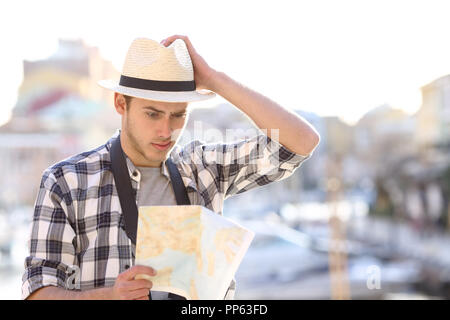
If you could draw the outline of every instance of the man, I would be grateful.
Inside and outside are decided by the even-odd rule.
[[[125,232],[122,212],[111,167],[110,149],[113,141],[119,141],[126,159],[130,178],[138,205],[176,205],[176,201],[167,169],[167,160],[173,159],[186,187],[191,204],[204,206],[221,215],[225,198],[290,176],[303,161],[309,158],[319,142],[319,135],[308,122],[260,94],[238,83],[224,73],[211,68],[197,52],[187,36],[174,35],[158,43],[142,38],[134,40],[127,55],[119,85],[103,85],[115,91],[114,102],[116,110],[121,116],[121,130],[104,145],[94,150],[73,156],[45,170],[36,202],[30,243],[30,256],[26,258],[22,290],[22,299],[127,299],[146,300],[153,283],[147,280],[135,280],[137,274],[155,275],[156,271],[149,267],[134,265],[135,247]],[[212,97],[215,93],[219,94],[251,118],[258,127],[267,131],[267,136],[262,134],[236,143],[206,145],[196,140],[181,148],[175,144],[186,123],[188,103]],[[279,142],[271,138],[272,129],[278,130]],[[231,285],[225,298],[232,298],[235,290]],[[168,299],[164,293],[158,293],[157,299]],[[254,159],[252,164],[242,159]]]

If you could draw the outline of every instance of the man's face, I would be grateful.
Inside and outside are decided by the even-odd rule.
[[[136,166],[150,166],[155,167],[159,166],[166,156],[173,148],[182,132],[188,117],[187,110],[188,102],[171,103],[142,99],[133,97],[128,107],[123,110],[122,117],[122,132],[125,136],[121,138],[124,150]],[[116,95],[119,100],[121,95]]]

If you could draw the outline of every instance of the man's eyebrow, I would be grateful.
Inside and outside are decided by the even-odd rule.
[[[160,110],[159,110],[151,106],[144,106],[143,109],[148,109],[165,114],[167,112]],[[185,113],[187,110],[187,106],[185,109],[171,113],[172,114],[178,114]]]

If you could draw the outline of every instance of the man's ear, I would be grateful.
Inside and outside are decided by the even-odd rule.
[[[122,115],[125,113],[126,109],[126,102],[125,98],[122,94],[115,92],[114,93],[114,104],[117,112],[121,115]]]

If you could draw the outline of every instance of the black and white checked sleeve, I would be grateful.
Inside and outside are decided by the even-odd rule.
[[[211,171],[216,171],[211,176],[215,176],[214,184],[219,187],[219,192],[223,193],[225,199],[230,196],[241,193],[259,186],[263,186],[275,181],[279,181],[288,177],[300,166],[302,162],[310,158],[312,153],[308,155],[300,155],[292,152],[278,142],[263,134],[237,142],[221,144],[209,144],[201,146],[201,157],[203,165]]]
[[[31,229],[31,234],[28,242],[29,252],[29,256],[24,260],[25,271],[22,278],[22,299],[26,299],[31,293],[44,286],[54,286],[65,288],[69,270],[75,265],[75,254],[76,234],[73,227],[69,222],[67,214],[67,208],[62,191],[56,180],[55,175],[48,170],[46,170],[43,175],[35,204],[34,213]]]

